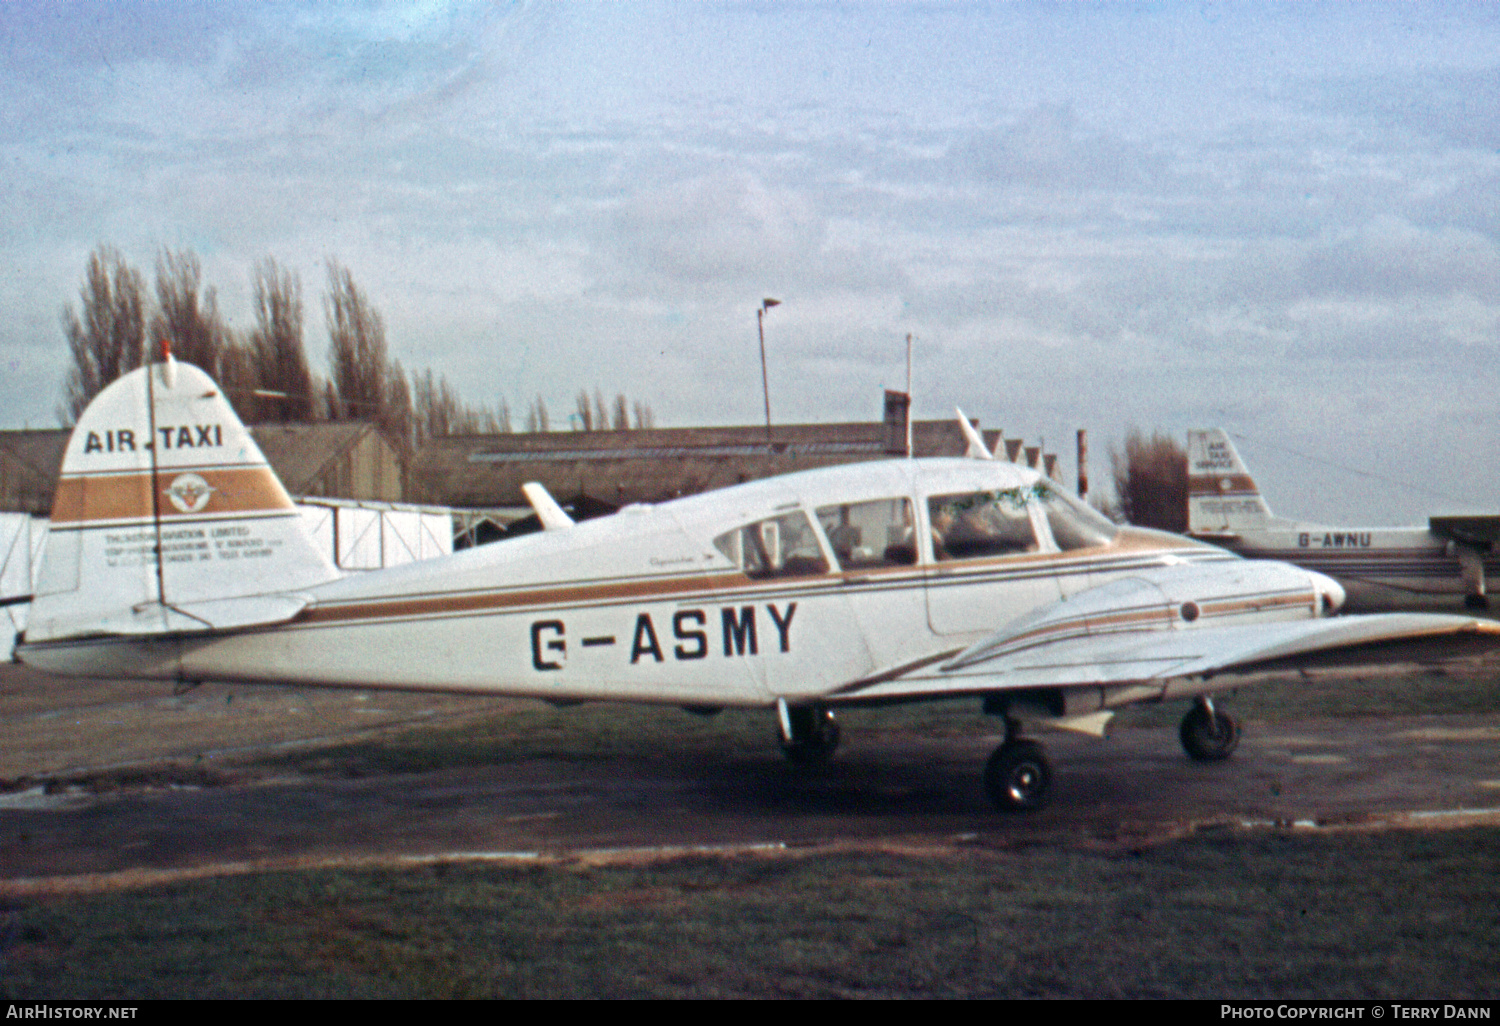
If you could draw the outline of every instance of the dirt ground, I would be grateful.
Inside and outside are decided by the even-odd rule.
[[[301,775],[265,771],[264,756],[433,724],[459,724],[521,705],[512,701],[366,692],[203,687],[177,696],[160,684],[53,679],[13,664],[0,669],[0,893],[18,894],[128,886],[176,877],[329,864],[364,865],[456,859],[558,859],[646,857],[661,851],[853,846],[934,847],[975,840],[1005,845],[1133,843],[1195,831],[1273,824],[1320,827],[1500,822],[1500,716],[1411,716],[1248,724],[1238,753],[1223,765],[1195,765],[1183,755],[1172,727],[1118,729],[1104,742],[1064,734],[1044,737],[1056,769],[1052,804],[1038,815],[997,815],[984,801],[977,778],[994,740],[978,736],[935,737],[916,731],[847,732],[831,766],[811,773],[787,766],[769,740],[763,753],[704,758],[701,748],[660,745],[649,752],[603,750],[584,760],[526,759],[408,773]]]

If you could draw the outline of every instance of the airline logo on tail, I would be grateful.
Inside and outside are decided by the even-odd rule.
[[[166,493],[173,506],[183,513],[199,513],[207,506],[211,496],[216,490],[197,474],[188,473],[180,475],[173,480]]]

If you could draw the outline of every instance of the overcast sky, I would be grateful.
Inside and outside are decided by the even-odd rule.
[[[649,400],[662,426],[759,422],[763,418],[755,310],[764,296],[784,301],[765,317],[773,419],[784,422],[878,419],[882,387],[905,387],[905,335],[916,336],[916,415],[946,417],[954,407],[1061,454],[1071,482],[1075,429],[1090,429],[1096,481],[1125,429],[1229,428],[1279,514],[1402,524],[1442,511],[1500,509],[1500,4],[856,4],[66,3],[0,2],[0,426],[54,426],[67,362],[59,311],[77,299],[90,250],[114,244],[149,280],[161,248],[196,251],[233,327],[248,327],[252,266],[269,255],[302,276],[309,355],[321,371],[328,343],[320,305],[327,257],[345,263],[384,317],[393,357],[447,375],[466,401],[524,407],[539,392],[563,422],[580,387]]]

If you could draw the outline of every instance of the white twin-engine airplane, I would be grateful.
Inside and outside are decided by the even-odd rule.
[[[800,763],[827,759],[839,739],[832,711],[842,707],[971,696],[1005,725],[1005,739],[985,766],[984,789],[1002,810],[1038,809],[1048,796],[1052,773],[1041,746],[1019,735],[1022,721],[1101,734],[1113,709],[1133,703],[1189,699],[1180,739],[1196,760],[1225,759],[1238,743],[1238,727],[1209,700],[1250,673],[1313,665],[1365,664],[1425,653],[1474,655],[1500,647],[1500,624],[1454,616],[1334,617],[1345,596],[1336,581],[1283,563],[1251,562],[1197,541],[1110,523],[1034,471],[994,459],[927,459],[866,463],[785,475],[574,524],[536,487],[529,489],[548,531],[382,571],[342,575],[310,542],[283,488],[212,379],[170,358],[120,378],[95,398],[72,433],[59,481],[45,563],[17,656],[31,666],[62,674],[402,689],[680,705],[696,712],[727,706],[774,708],[787,755]]]
[[[1488,610],[1487,576],[1500,574],[1500,515],[1430,517],[1428,527],[1342,527],[1296,521],[1274,516],[1225,431],[1214,429],[1188,432],[1189,489],[1188,524],[1191,535],[1230,549],[1247,558],[1282,560],[1330,575],[1346,590],[1349,611],[1461,608],[1477,611]]]

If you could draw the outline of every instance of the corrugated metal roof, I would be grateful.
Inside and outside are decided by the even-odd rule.
[[[546,451],[495,451],[470,453],[466,459],[471,463],[541,462],[545,461],[663,459],[733,457],[846,455],[887,456],[882,442],[843,442],[767,443],[763,442],[736,445],[672,446],[628,446],[616,449],[582,449]]]
[[[454,436],[429,440],[416,454],[411,472],[419,500],[459,506],[506,506],[523,503],[522,484],[537,480],[555,495],[587,495],[619,506],[633,502],[655,502],[794,471],[899,456],[887,450],[888,426],[878,422],[774,426],[768,441],[764,425],[752,426]],[[966,451],[966,439],[955,420],[914,422],[913,447],[917,456],[960,456]]]

